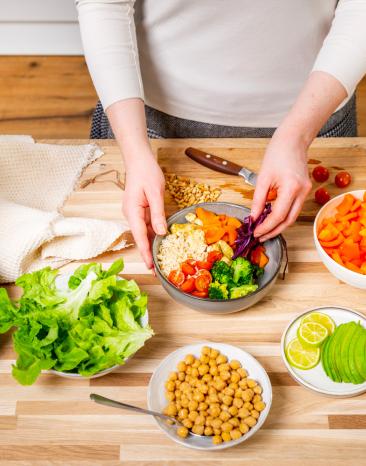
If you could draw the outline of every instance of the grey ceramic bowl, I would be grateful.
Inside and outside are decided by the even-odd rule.
[[[211,314],[226,314],[240,311],[252,306],[262,299],[271,289],[280,271],[283,254],[283,249],[281,235],[265,242],[266,253],[269,258],[269,262],[265,268],[265,272],[258,282],[259,288],[254,292],[244,297],[228,300],[215,300],[196,297],[183,292],[170,283],[163,274],[158,263],[157,256],[163,236],[155,236],[153,243],[153,259],[156,272],[164,288],[171,297],[178,302],[192,309]],[[185,217],[189,212],[194,212],[198,205],[218,214],[222,213],[242,220],[250,214],[250,210],[246,207],[231,203],[223,202],[213,202],[209,203],[199,204],[185,208],[172,215],[167,221],[168,227],[175,223],[187,223]]]

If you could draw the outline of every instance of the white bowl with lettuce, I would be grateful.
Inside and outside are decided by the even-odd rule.
[[[30,385],[34,383],[43,370],[65,377],[74,378],[93,378],[107,374],[123,364],[138,351],[154,333],[148,324],[147,303],[147,295],[142,293],[134,280],[128,280],[118,277],[123,268],[123,260],[119,259],[113,263],[108,270],[103,270],[101,264],[91,263],[82,265],[72,274],[64,275],[48,267],[19,277],[15,284],[23,288],[23,294],[17,302],[11,302],[4,288],[0,289],[0,333],[4,333],[12,327],[16,327],[13,337],[14,348],[18,356],[12,372],[15,379],[23,385]]]

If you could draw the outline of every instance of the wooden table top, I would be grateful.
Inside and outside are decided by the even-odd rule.
[[[126,264],[125,275],[129,278],[134,277],[149,296],[150,322],[156,334],[130,362],[113,374],[89,381],[75,381],[45,374],[31,387],[21,387],[11,377],[11,364],[15,358],[9,334],[1,336],[0,349],[0,465],[25,465],[44,466],[54,465],[85,466],[190,465],[207,464],[215,466],[234,465],[301,465],[324,466],[329,464],[347,466],[366,465],[366,395],[348,399],[333,399],[320,396],[298,385],[288,374],[280,356],[280,337],[289,320],[302,311],[315,306],[334,305],[349,307],[365,314],[366,292],[351,288],[335,279],[319,261],[312,239],[312,223],[318,208],[311,193],[306,203],[298,222],[285,232],[289,253],[289,272],[283,282],[280,278],[268,296],[254,307],[240,313],[223,316],[211,316],[198,313],[172,301],[155,278],[147,271],[134,246],[122,252]],[[273,406],[264,427],[248,441],[235,448],[209,453],[186,449],[170,441],[159,429],[152,418],[103,407],[88,401],[91,391],[145,407],[147,386],[152,372],[161,359],[180,346],[203,340],[236,344],[254,355],[266,369],[273,385]],[[202,140],[154,140],[152,144],[158,155],[161,166],[167,171],[189,176],[222,188],[223,193],[220,199],[249,205],[252,191],[237,177],[222,175],[199,166],[182,154],[187,146],[207,149],[257,171],[267,142],[263,139]],[[98,175],[97,182],[76,189],[64,207],[64,214],[74,216],[86,216],[109,219],[119,218],[123,193],[116,183],[116,170],[123,175],[123,166],[117,145],[111,141],[99,141],[105,155],[85,170],[81,181],[85,182]],[[366,188],[366,138],[316,140],[311,147],[309,168],[320,162],[330,169],[333,181],[335,172],[341,168],[348,169],[354,178],[351,189]],[[107,254],[97,259],[107,264],[114,260],[119,254]],[[167,214],[178,210],[167,194],[166,198]],[[341,193],[331,181],[328,188],[332,194]],[[9,287],[12,296],[18,295],[15,287]],[[78,264],[67,265],[63,270],[74,269]],[[60,143],[83,142],[79,141],[47,141]]]

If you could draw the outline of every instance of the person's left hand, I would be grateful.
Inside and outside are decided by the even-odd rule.
[[[259,237],[260,241],[264,241],[279,234],[288,226],[294,223],[300,212],[306,197],[312,186],[308,173],[307,162],[306,146],[298,141],[293,141],[277,133],[275,133],[267,148],[258,177],[252,206],[251,215],[255,221],[263,211],[266,201],[268,192],[272,189],[276,189],[277,193],[277,197],[272,206],[272,211],[262,224],[257,227],[254,233],[255,237]]]

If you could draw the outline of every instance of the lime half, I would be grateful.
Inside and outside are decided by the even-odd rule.
[[[287,359],[290,365],[299,369],[308,370],[315,367],[319,363],[320,357],[320,350],[318,347],[312,348],[304,348],[298,338],[295,338],[289,342],[285,350]]]
[[[300,325],[297,332],[297,336],[303,346],[307,348],[310,347],[320,347],[328,335],[328,331],[326,327],[322,325],[315,322],[308,322]]]
[[[310,322],[315,322],[320,324],[327,328],[329,335],[333,333],[335,329],[336,325],[332,318],[330,317],[326,314],[319,312],[312,312],[305,315],[301,321],[300,325]]]

